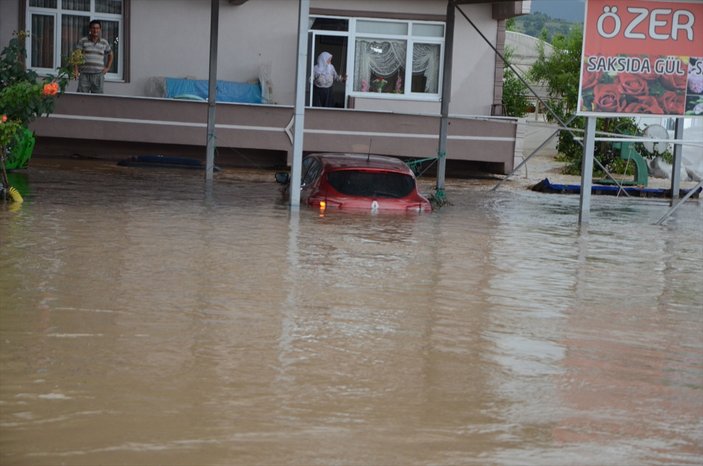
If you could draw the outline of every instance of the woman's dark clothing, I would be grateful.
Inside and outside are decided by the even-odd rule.
[[[333,91],[333,87],[329,87],[325,88],[314,86],[313,91],[313,106],[318,107],[334,107]]]

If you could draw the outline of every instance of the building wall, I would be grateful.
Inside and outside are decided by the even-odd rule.
[[[210,10],[208,1],[174,0],[132,0],[130,23],[130,82],[107,82],[104,89],[107,94],[137,96],[155,96],[155,78],[167,76],[208,79]],[[221,0],[220,7],[218,65],[218,79],[244,82],[257,80],[263,70],[268,70],[272,84],[272,104],[293,105],[295,100],[295,80],[298,10],[298,0],[250,0],[238,7]],[[493,93],[495,58],[491,49],[458,11],[456,17],[452,92],[450,113],[464,115],[490,115]],[[357,11],[359,16],[364,16],[364,12],[393,12],[440,16],[446,14],[446,1],[439,0],[311,0],[311,8],[334,10]],[[439,102],[391,101],[386,99],[356,98],[356,109],[437,114],[440,107]],[[491,3],[473,5],[461,5],[462,9],[491,41],[495,41],[498,23],[492,18]],[[16,23],[18,2],[14,0],[1,0],[3,7],[2,21],[3,37]],[[75,91],[75,81],[67,90]],[[3,14],[7,7],[11,15]]]
[[[19,5],[17,1],[13,0],[0,0],[0,49],[5,47],[12,37],[12,33],[18,30]]]

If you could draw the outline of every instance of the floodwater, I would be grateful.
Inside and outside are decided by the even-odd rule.
[[[494,182],[449,180],[446,191],[452,205],[425,216],[333,212],[323,215],[307,207],[292,213],[280,199],[271,173],[222,172],[211,190],[205,190],[201,172],[118,167],[108,162],[37,160],[27,172],[14,178],[26,195],[21,209],[0,203],[0,464],[5,465],[609,465],[703,465],[703,209],[700,201],[687,202],[664,226],[653,225],[669,208],[662,201],[593,197],[590,225],[578,228],[578,196],[547,195],[512,189],[487,192]]]

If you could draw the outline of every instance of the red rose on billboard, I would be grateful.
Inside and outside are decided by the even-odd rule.
[[[639,73],[638,76],[647,81],[652,81],[658,79],[660,75],[657,73],[653,71],[652,71],[648,73]]]
[[[613,83],[608,84],[599,84],[594,87],[593,111],[608,112],[615,112],[619,111],[621,104],[621,98],[619,89],[617,84]]]
[[[616,79],[618,83],[620,91],[624,94],[634,96],[644,96],[649,94],[649,89],[647,81],[638,75],[623,73],[618,74]]]
[[[621,110],[625,113],[644,114],[664,114],[663,110],[654,96],[637,96]]]
[[[683,91],[686,89],[687,79],[687,75],[676,75],[673,74],[669,75],[660,75],[660,81],[663,87],[667,89],[675,91],[678,90]]]
[[[593,72],[585,71],[583,78],[582,87],[583,90],[589,89],[595,86],[598,82],[602,76],[602,72]]]
[[[681,94],[671,91],[665,91],[658,99],[659,104],[666,114],[683,114],[685,111],[685,95]]]

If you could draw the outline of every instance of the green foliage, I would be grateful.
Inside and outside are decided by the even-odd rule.
[[[561,106],[571,113],[577,108],[578,90],[581,61],[581,55],[583,32],[581,28],[573,28],[568,36],[557,36],[553,38],[553,54],[547,58],[543,44],[539,47],[537,60],[530,71],[530,76],[534,81],[547,83],[550,97],[561,100]]]
[[[67,64],[57,70],[57,74],[41,78],[32,70],[26,68],[26,56],[25,42],[27,35],[26,31],[14,34],[8,45],[0,52],[0,146],[2,153],[11,152],[12,147],[19,144],[19,136],[32,121],[53,111],[55,98],[63,92],[69,80],[71,70],[74,65],[81,63],[83,58],[80,53],[74,53],[70,58],[66,60]]]
[[[35,82],[38,78],[37,74],[32,70],[26,70],[25,64],[26,58],[26,51],[24,45],[24,41],[27,35],[24,31],[13,35],[7,47],[5,47],[0,55],[0,89],[4,89],[18,82],[30,81]]]
[[[520,16],[512,19],[508,30],[523,33],[535,37],[541,37],[541,34],[544,34],[544,38],[547,42],[551,42],[552,38],[556,35],[567,36],[573,28],[579,27],[580,23],[574,23],[558,19],[552,18],[548,15],[538,12],[528,15]]]
[[[504,70],[503,88],[502,95],[502,101],[507,116],[520,117],[524,116],[527,112],[528,107],[530,103],[527,97],[529,93],[529,89],[517,76],[506,63]],[[510,63],[512,55],[512,50],[506,49],[504,56],[507,62]]]
[[[527,87],[525,85],[510,69],[506,69],[504,74],[503,89],[503,95],[502,99],[507,116],[522,117],[526,114],[530,103],[527,97],[528,93]]]
[[[557,115],[548,115],[551,121],[559,119],[563,122],[568,121],[577,109],[583,33],[582,28],[573,28],[567,36],[556,35],[552,41],[554,50],[552,55],[547,57],[544,51],[544,46],[540,47],[538,59],[530,71],[531,79],[546,83],[550,97],[549,105]],[[583,146],[567,131],[560,131],[557,147],[559,154],[558,159],[565,162],[564,173],[580,175],[583,152]],[[594,148],[594,157],[611,173],[624,173],[625,161],[619,158],[619,149],[614,147],[613,142],[597,141]],[[616,134],[639,135],[640,133],[633,118],[597,118],[596,131]],[[581,130],[585,128],[585,118],[579,116],[568,126]],[[599,176],[606,175],[596,163],[594,175]],[[576,135],[581,139],[583,132]]]
[[[558,160],[565,162],[564,174],[581,175],[583,147],[570,132],[563,130],[560,134],[557,149],[559,153]],[[632,168],[632,164],[627,165],[625,161],[619,157],[619,146],[607,141],[596,141],[594,145],[594,157],[612,174],[625,174],[631,172],[627,168]],[[633,118],[598,118],[596,124],[596,131],[621,135],[641,135]],[[571,128],[583,130],[585,126],[586,118],[578,117],[569,125]],[[606,175],[597,164],[594,168],[594,176],[602,177]],[[577,132],[575,137],[582,138],[583,132]],[[570,118],[565,115],[561,115],[562,118]]]

